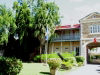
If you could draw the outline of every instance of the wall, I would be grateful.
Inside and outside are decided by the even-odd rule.
[[[78,46],[79,48],[80,42],[53,42],[49,44],[49,53],[62,52],[63,53],[63,52],[71,52],[74,51],[74,47]],[[62,47],[61,47],[61,44],[62,44]],[[62,48],[62,49],[61,48]],[[61,51],[62,50],[62,51]]]

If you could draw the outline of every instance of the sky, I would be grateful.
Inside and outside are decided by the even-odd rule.
[[[84,17],[91,13],[95,12],[99,12],[100,14],[100,0],[47,0],[50,1],[56,1],[54,2],[58,5],[59,9],[59,12],[62,17],[63,15],[63,18],[61,18],[61,25],[66,25],[69,24],[67,25],[72,24],[79,24],[79,20]],[[8,7],[12,7],[13,3],[15,0],[0,0],[0,4],[4,4]]]

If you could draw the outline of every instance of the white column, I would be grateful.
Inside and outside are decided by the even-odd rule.
[[[70,40],[70,49],[72,52],[72,42]]]
[[[82,30],[82,24],[80,22],[80,55],[82,55],[82,50],[85,50],[81,48],[83,47],[82,42],[83,36],[82,32],[83,28]]]
[[[52,52],[53,54],[54,47],[54,43],[52,43]]]
[[[61,31],[61,54],[62,52],[62,35],[63,31]]]
[[[62,41],[61,43],[61,54],[62,52]]]
[[[81,56],[83,56],[85,58],[84,65],[88,64],[87,63],[87,52],[86,45],[82,46]]]

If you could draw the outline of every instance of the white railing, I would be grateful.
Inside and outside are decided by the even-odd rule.
[[[60,36],[53,39],[53,41],[62,40],[80,40],[80,36],[79,35],[77,36],[71,36],[63,35],[62,37]]]

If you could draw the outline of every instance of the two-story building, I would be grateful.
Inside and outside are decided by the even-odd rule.
[[[60,53],[66,52],[70,52],[75,51],[76,53],[76,55],[84,56],[85,57],[85,61],[88,61],[88,56],[89,50],[90,50],[95,47],[100,47],[100,13],[95,12],[93,13],[92,13],[79,20],[79,22],[80,24],[69,25],[61,26],[57,26],[56,29],[55,33],[59,36],[57,37],[56,37],[51,41],[53,42],[49,43],[49,51],[47,52],[51,53],[61,52]]]

